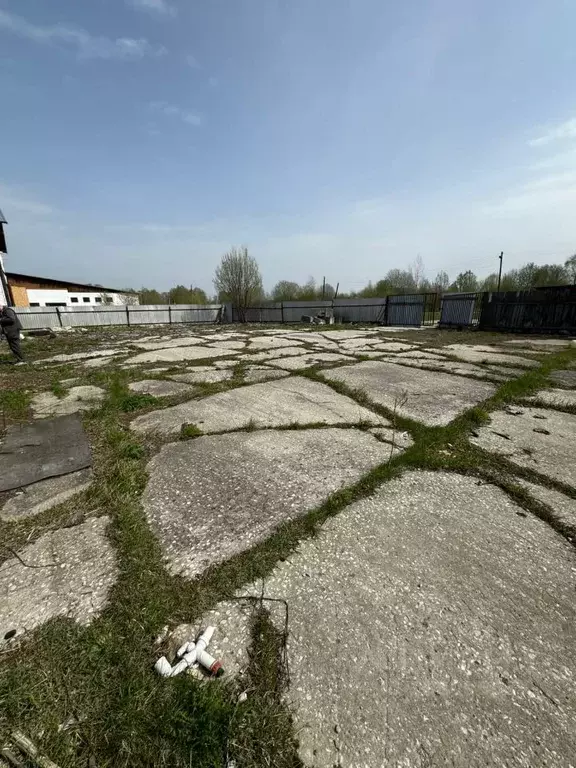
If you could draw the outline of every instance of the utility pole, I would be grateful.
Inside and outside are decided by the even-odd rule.
[[[324,301],[325,297],[325,290],[326,280],[325,275],[323,279],[322,296],[322,301]]]
[[[498,280],[498,292],[500,292],[501,280],[502,271],[503,263],[503,252],[501,252],[499,258],[500,262]]]

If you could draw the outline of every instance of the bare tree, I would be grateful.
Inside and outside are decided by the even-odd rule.
[[[261,298],[263,291],[262,279],[258,265],[255,259],[250,256],[247,247],[233,248],[223,256],[220,264],[215,270],[214,285],[221,301],[230,301],[237,310],[240,322],[246,322],[246,311],[256,301]]]
[[[423,259],[419,253],[411,267],[411,271],[417,291],[420,287],[424,277],[424,266]]]
[[[576,285],[576,254],[569,257],[565,263],[565,268],[568,274],[570,280],[572,284]]]

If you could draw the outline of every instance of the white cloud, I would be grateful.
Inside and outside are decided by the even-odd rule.
[[[188,54],[185,58],[186,62],[191,68],[196,69],[201,69],[201,66],[196,57],[192,54]]]
[[[13,212],[20,214],[26,214],[30,216],[48,216],[56,214],[57,210],[52,206],[34,199],[30,197],[24,192],[8,185],[0,184],[0,200],[2,201],[0,206],[9,223]]]
[[[79,27],[59,23],[54,25],[44,26],[35,25],[18,16],[0,10],[0,28],[26,39],[42,44],[57,44],[66,45],[76,50],[79,57],[84,58],[134,60],[140,59],[146,56],[158,56],[166,53],[166,49],[162,46],[156,46],[150,43],[145,39],[121,38],[113,39],[101,36],[93,36],[85,30]]]
[[[160,101],[150,102],[150,108],[168,117],[175,117],[187,124],[197,127],[201,125],[202,121],[202,117],[196,113],[168,103]]]
[[[542,135],[529,141],[529,145],[535,147],[540,146],[544,146],[556,141],[568,139],[576,139],[576,118],[572,118],[554,127],[551,127],[545,131]]]
[[[175,7],[164,0],[126,0],[128,4],[139,10],[150,11],[169,16],[175,16],[177,12]]]

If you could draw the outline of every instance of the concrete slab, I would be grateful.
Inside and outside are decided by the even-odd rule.
[[[249,341],[249,350],[265,350],[295,347],[302,344],[302,341],[297,340],[293,337],[289,339],[286,339],[280,336],[252,336]]]
[[[573,694],[576,671],[576,611],[573,597],[576,581],[572,548],[540,519],[516,515],[519,508],[499,489],[456,474],[411,472],[383,486],[379,493],[356,503],[325,524],[319,536],[301,543],[296,554],[277,566],[264,585],[264,596],[288,601],[289,612],[288,657],[291,683],[289,693],[302,763],[315,768],[353,767],[502,766],[573,766],[576,747],[576,699]],[[216,607],[226,618],[230,632],[221,643],[224,664],[241,665],[236,652],[243,638],[233,633],[248,623],[235,602]],[[247,589],[248,594],[260,595],[262,584]]]
[[[441,371],[445,371],[456,376],[464,376],[478,379],[494,381],[505,381],[518,375],[522,375],[523,369],[513,369],[514,376],[507,375],[506,371],[510,370],[505,368],[496,372],[496,368],[493,366],[485,368],[469,363],[450,360],[437,360],[408,358],[397,355],[384,356],[380,354],[380,359],[386,362],[396,363],[405,366],[429,370]]]
[[[565,347],[569,347],[571,343],[569,339],[551,338],[546,339],[530,337],[531,338],[518,339],[503,341],[503,344],[529,348],[556,351]]]
[[[558,371],[554,371],[550,374],[550,378],[554,383],[565,387],[572,388],[576,388],[576,370],[559,370]]]
[[[282,360],[270,361],[270,365],[278,367],[288,371],[299,370],[318,365],[325,365],[344,362],[351,362],[355,359],[349,355],[337,354],[329,352],[309,352],[308,354],[287,358]]]
[[[143,506],[149,521],[165,552],[171,573],[193,578],[211,565],[221,562],[252,547],[272,533],[278,525],[297,518],[322,503],[331,493],[355,482],[365,473],[388,457],[389,447],[367,433],[353,429],[313,429],[305,430],[266,431],[213,436],[167,445],[148,464],[149,482],[143,497]]]
[[[133,392],[150,395],[156,397],[163,397],[187,394],[192,394],[195,390],[186,384],[170,381],[150,379],[152,380],[145,380],[129,383],[129,389]]]
[[[71,388],[62,398],[58,397],[51,392],[45,392],[39,393],[32,398],[31,406],[34,418],[39,419],[50,417],[67,415],[92,409],[104,399],[104,390],[95,386],[79,386]]]
[[[538,361],[513,355],[507,355],[491,351],[487,351],[488,347],[460,344],[452,344],[437,350],[441,354],[445,353],[453,355],[464,361],[474,363],[484,363],[503,364],[508,366],[531,367],[539,367]]]
[[[304,350],[302,346],[291,346],[286,348],[274,349],[259,353],[247,355],[243,358],[248,362],[267,363],[271,361],[279,360],[293,356],[302,355]]]
[[[561,389],[546,389],[538,391],[535,396],[528,398],[529,401],[536,402],[540,401],[542,403],[559,407],[565,407],[576,406],[576,391]]]
[[[380,341],[370,345],[371,349],[379,351],[381,350],[385,353],[394,353],[399,352],[412,351],[417,348],[413,345],[400,342],[394,342]]]
[[[82,624],[87,624],[102,610],[117,574],[114,552],[106,536],[106,529],[110,518],[91,519],[81,525],[54,531],[43,536],[19,552],[21,560],[36,567],[26,567],[16,556],[6,560],[0,567],[0,639],[13,629],[19,634],[31,630],[56,617],[71,618]]]
[[[288,371],[279,370],[263,366],[250,366],[245,370],[244,377],[244,381],[252,383],[256,383],[285,377],[289,375]]]
[[[177,362],[181,361],[207,359],[225,356],[231,353],[227,350],[221,350],[208,347],[192,346],[179,346],[171,348],[164,348],[142,353],[126,361],[132,365],[137,364],[159,362]]]
[[[227,340],[223,341],[220,341],[208,344],[209,347],[218,349],[231,350],[233,351],[238,350],[243,350],[246,346],[246,342],[242,340]]]
[[[353,365],[322,372],[322,376],[328,380],[341,382],[354,389],[361,389],[375,402],[397,412],[398,414],[420,421],[431,426],[447,424],[464,411],[492,395],[496,389],[492,384],[420,369],[416,372],[407,366],[377,361],[367,361]]]
[[[236,359],[216,360],[212,361],[212,367],[216,369],[222,369],[233,368],[240,362],[240,358],[234,358]],[[201,366],[195,366],[189,369],[191,373],[198,368],[201,368]]]
[[[576,466],[573,449],[576,437],[576,415],[546,409],[521,407],[514,409],[514,413],[507,411],[497,411],[491,414],[490,424],[478,430],[478,437],[470,437],[471,442],[488,451],[506,456],[511,461],[519,466],[526,467],[566,484],[576,488]]]
[[[65,363],[91,359],[92,358],[102,358],[111,357],[125,352],[125,350],[111,349],[106,350],[94,350],[82,352],[66,354],[58,354],[51,357],[36,361],[37,364],[52,363]]]
[[[576,500],[550,488],[529,482],[515,477],[514,482],[522,487],[526,490],[537,500],[551,508],[557,518],[564,523],[573,527],[576,533]]]
[[[177,338],[169,337],[153,341],[135,342],[133,344],[136,348],[151,351],[162,349],[174,348],[183,346],[187,347],[204,343],[207,339],[202,336],[186,336]]]
[[[327,330],[322,332],[322,334],[326,339],[341,342],[351,339],[363,337],[367,338],[375,335],[378,331],[369,329],[363,329],[340,330]]]
[[[33,423],[12,425],[7,428],[6,433],[0,440],[0,492],[21,488],[47,478],[68,474],[91,466],[92,462],[90,447],[80,420],[75,414],[52,419],[48,419]]]
[[[94,358],[87,360],[83,364],[83,368],[100,368],[105,366],[109,364],[113,361],[113,357],[101,358]]]
[[[360,406],[354,401],[335,392],[327,386],[301,377],[289,377],[282,380],[233,389],[199,400],[190,401],[173,407],[141,415],[132,421],[131,426],[136,432],[168,434],[178,434],[183,424],[194,424],[205,433],[228,431],[245,428],[248,423],[259,428],[311,423],[336,424],[355,424],[363,420],[373,425],[388,425],[387,420]]]
[[[400,359],[411,359],[434,360],[434,361],[443,360],[441,356],[433,352],[423,349],[415,349],[408,351],[404,351],[397,354],[396,357]]]
[[[179,374],[173,374],[169,377],[177,382],[184,382],[188,384],[219,383],[233,378],[233,371],[231,368],[219,369],[209,366],[198,366],[193,369],[185,373]]]
[[[92,480],[92,470],[89,468],[58,477],[52,477],[26,486],[0,506],[0,519],[7,521],[14,521],[35,516],[71,498],[89,487]]]

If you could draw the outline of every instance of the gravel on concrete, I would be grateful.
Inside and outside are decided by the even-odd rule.
[[[195,389],[185,384],[162,380],[153,379],[149,380],[143,380],[129,383],[129,389],[134,392],[138,393],[151,395],[157,397],[163,397],[186,394],[192,394]],[[176,375],[170,378],[178,378]]]
[[[149,521],[164,550],[171,573],[194,577],[213,564],[222,562],[262,541],[282,523],[297,518],[322,503],[330,494],[355,482],[365,473],[388,458],[390,447],[359,429],[322,429],[274,431],[270,430],[203,437],[167,445],[148,464],[149,481],[143,496],[143,506]]]
[[[551,478],[576,488],[576,462],[574,458],[574,450],[576,431],[576,415],[547,409],[520,407],[512,410],[492,412],[490,423],[477,431],[478,437],[470,437],[471,442],[488,451],[506,456],[513,463],[536,471]]]
[[[32,399],[31,404],[34,418],[39,419],[66,415],[94,408],[104,397],[104,390],[98,387],[89,385],[73,387],[62,397],[58,397],[51,392],[44,392],[36,394]]]
[[[367,361],[353,365],[322,372],[322,376],[329,380],[341,382],[352,388],[363,390],[372,401],[395,411],[400,415],[411,418],[432,426],[447,424],[464,411],[492,395],[496,388],[488,382],[475,381],[462,377],[452,376],[442,372],[428,371],[422,369],[414,370],[410,367],[387,362]]]
[[[179,346],[181,347],[165,348],[159,349],[143,353],[129,359],[127,362],[133,365],[142,363],[163,362],[173,362],[214,358],[229,355],[231,351],[198,346]]]
[[[89,520],[78,526],[57,530],[43,535],[38,540],[19,551],[19,556],[24,563],[42,567],[31,568],[24,565],[15,556],[7,560],[0,566],[0,638],[13,629],[19,634],[32,629],[55,617],[66,617],[74,619],[83,624],[89,623],[103,608],[116,577],[117,571],[114,553],[106,535],[109,518],[102,517]]]
[[[167,434],[179,433],[183,424],[194,424],[205,433],[228,431],[245,428],[249,424],[255,428],[274,427],[295,424],[355,424],[363,420],[374,425],[388,425],[387,420],[359,405],[353,400],[335,392],[328,386],[300,377],[289,377],[281,380],[237,388],[161,410],[141,415],[132,421],[131,426],[136,432]]]
[[[0,519],[7,521],[13,521],[35,516],[63,502],[85,490],[90,486],[92,479],[92,469],[88,468],[57,477],[52,477],[24,487],[0,506]]]
[[[571,768],[576,750],[576,610],[574,598],[576,571],[572,547],[536,516],[519,516],[520,509],[500,489],[457,474],[411,472],[385,485],[377,494],[356,503],[325,524],[318,538],[304,541],[288,560],[279,564],[263,585],[265,597],[287,600],[289,611],[288,659],[290,674],[289,702],[292,706],[303,765],[318,768],[349,766],[356,768],[450,766],[481,768],[488,766]],[[250,623],[234,602],[216,606],[226,621],[226,637],[220,641],[224,665],[241,668],[247,659],[238,658],[238,647],[248,639],[234,633]],[[246,588],[247,594],[260,595],[261,583]]]

